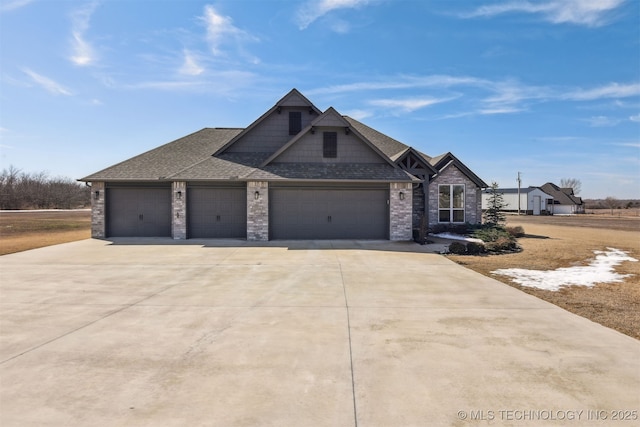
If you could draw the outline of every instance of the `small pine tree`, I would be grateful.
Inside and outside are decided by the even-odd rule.
[[[485,223],[495,226],[503,226],[506,222],[506,216],[503,210],[507,205],[504,200],[502,193],[498,192],[498,182],[492,182],[489,192],[488,207],[484,214]]]

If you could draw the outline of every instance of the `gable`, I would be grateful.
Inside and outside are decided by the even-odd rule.
[[[289,112],[300,112],[300,128],[302,129],[322,113],[315,106],[295,88],[282,98],[270,109],[261,116],[234,138],[215,152],[213,156],[225,153],[273,153],[283,146],[287,141],[291,139],[289,121]]]
[[[349,122],[332,107],[330,107],[316,119],[312,123],[266,160],[261,166],[265,166],[271,163],[290,163],[294,162],[313,163],[354,163],[373,164],[386,163],[394,168],[398,168],[391,160],[366,138],[356,130],[352,129]],[[337,144],[337,152],[332,151],[332,155],[328,156],[326,151],[325,142],[326,137],[330,137],[331,141]]]
[[[399,156],[396,162],[402,169],[423,180],[427,179],[437,172],[425,159],[411,148],[409,148]]]
[[[306,106],[280,106],[272,111],[258,123],[248,132],[241,136],[231,145],[224,151],[228,153],[274,153],[286,144],[292,137],[289,132],[290,128],[290,113],[295,112],[300,113],[300,123],[302,129],[310,125],[312,121],[318,117],[317,113]]]
[[[309,131],[299,138],[295,143],[288,147],[271,162],[275,163],[387,163],[375,151],[356,135],[352,132],[347,133],[344,127],[324,126],[315,128],[313,132]],[[326,158],[323,153],[324,139],[324,133],[335,133],[337,140],[337,152],[335,157]]]

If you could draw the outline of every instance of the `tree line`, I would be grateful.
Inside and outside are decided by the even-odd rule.
[[[11,165],[9,168],[3,169],[0,175],[0,209],[70,209],[86,207],[90,205],[90,188],[67,177],[50,177],[47,172],[25,173]]]

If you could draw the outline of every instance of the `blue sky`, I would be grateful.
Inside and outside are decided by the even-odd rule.
[[[515,187],[517,172],[521,172],[523,187],[574,178],[581,179],[583,198],[640,198],[640,0],[508,0],[466,1],[338,0],[106,1],[0,0],[0,157],[2,169],[12,165],[26,172],[48,171],[52,176],[82,177],[147,150],[206,127],[246,127],[295,86],[323,111],[330,106],[432,156],[451,151],[487,182],[496,181],[503,187]]]

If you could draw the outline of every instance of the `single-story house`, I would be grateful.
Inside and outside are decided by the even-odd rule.
[[[297,90],[293,89],[246,128],[206,128],[80,179],[92,187],[92,236],[96,238],[127,236],[135,237],[212,238],[242,238],[254,241],[277,239],[372,239],[411,240],[424,215],[430,226],[441,223],[481,223],[481,191],[488,185],[451,153],[430,157],[350,117],[341,115],[332,107],[322,112]]]
[[[519,212],[529,215],[553,214],[553,197],[538,187],[528,187],[526,188],[502,188],[498,189],[498,193],[502,194],[504,203],[506,204],[504,212]],[[489,208],[489,201],[491,193],[491,189],[485,189],[482,194],[482,209],[485,210]],[[520,203],[518,203],[518,192],[520,195]]]
[[[553,197],[553,208],[552,213],[557,214],[575,214],[584,213],[584,204],[581,197],[575,196],[572,188],[561,188],[552,183],[548,182],[539,188]]]

